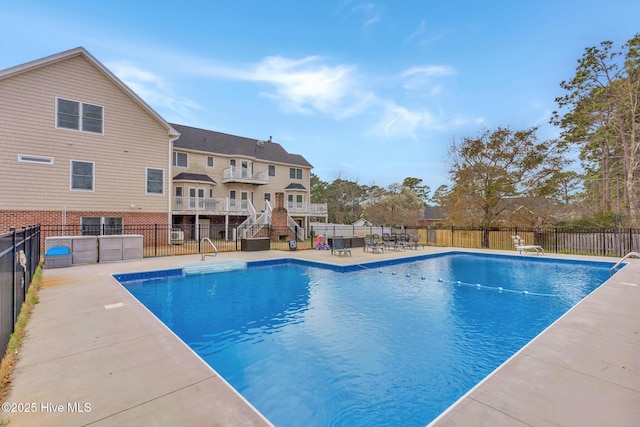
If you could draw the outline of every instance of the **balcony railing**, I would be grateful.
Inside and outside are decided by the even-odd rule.
[[[295,214],[314,215],[323,216],[328,214],[327,203],[319,203],[297,202],[287,202],[287,211],[291,214]]]
[[[236,214],[248,215],[253,208],[249,200],[222,198],[210,198],[188,197],[173,197],[172,211],[188,211],[193,212],[197,211],[203,214],[225,214],[229,213]]]
[[[251,170],[247,168],[230,167],[223,170],[223,183],[239,182],[246,183],[263,185],[264,184],[268,184],[269,180],[267,172],[251,173]]]

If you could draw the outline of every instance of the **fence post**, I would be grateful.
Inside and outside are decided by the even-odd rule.
[[[17,235],[16,227],[10,227],[9,229],[12,234],[12,259],[11,263],[12,267],[11,269],[12,285],[12,297],[13,301],[12,308],[12,320],[11,333],[13,333],[15,325],[16,317],[16,299],[15,295],[16,293],[15,289],[16,273],[15,263],[16,257]]]
[[[157,256],[158,250],[158,225],[156,222],[154,225],[154,256]]]
[[[454,244],[454,226],[451,226],[451,245],[453,248]]]

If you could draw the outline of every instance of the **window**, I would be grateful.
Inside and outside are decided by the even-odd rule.
[[[207,156],[207,158],[206,162],[207,167],[214,167],[214,157],[212,156]]]
[[[236,199],[236,191],[234,190],[230,190],[229,194],[229,198],[232,199]]]
[[[209,198],[212,199],[213,197],[213,189],[209,189]]]
[[[19,154],[18,157],[18,161],[20,162],[33,163],[53,165],[55,160],[51,157],[38,156],[34,155]]]
[[[93,133],[103,134],[103,107],[85,103],[57,98],[57,116],[56,127],[59,128],[76,130]]]
[[[264,200],[267,201],[271,201],[271,193],[264,193]]]
[[[178,197],[182,197],[183,193],[183,188],[181,187],[175,187],[175,196]]]
[[[268,176],[276,177],[276,169],[275,165],[268,165]]]
[[[123,234],[123,217],[81,217],[81,235],[116,235]]]
[[[236,161],[235,159],[231,159],[229,160],[229,164],[231,167],[235,167],[236,165]]]
[[[146,194],[164,194],[164,170],[162,169],[147,168],[146,171],[147,175],[146,180],[147,183],[146,188]]]
[[[177,152],[173,152],[173,166],[183,167],[187,167],[188,165],[188,155],[187,153]]]
[[[290,168],[290,178],[293,179],[302,179],[302,169],[298,168]]]
[[[86,191],[94,191],[94,162],[72,161],[71,162],[71,190]]]

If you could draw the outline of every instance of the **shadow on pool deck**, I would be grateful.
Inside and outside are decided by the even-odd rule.
[[[180,263],[199,260],[199,255],[155,258],[123,263],[96,264],[44,271],[39,303],[35,308],[16,370],[12,390],[6,402],[14,404],[33,404],[31,413],[3,413],[3,419],[10,418],[10,426],[191,425],[214,426],[263,426],[271,424],[114,280],[110,274],[178,267]],[[635,426],[640,417],[640,260],[630,260],[630,264],[512,358],[434,422],[434,426],[604,426]],[[447,250],[442,248],[426,248],[422,250],[373,254],[354,249],[353,256],[333,256],[327,251],[277,251],[221,253],[218,258],[262,259],[294,257],[345,265]]]

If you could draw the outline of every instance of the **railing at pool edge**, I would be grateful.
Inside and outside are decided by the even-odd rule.
[[[207,255],[208,256],[214,257],[218,255],[218,251],[216,247],[210,239],[205,237],[201,239],[201,242],[207,242],[210,244],[214,251],[213,253],[209,252],[202,252],[201,255],[201,260],[204,261]]]
[[[613,276],[617,267],[621,264],[628,258],[632,256],[634,256],[638,258],[640,258],[640,253],[638,252],[629,252],[613,266],[610,270],[610,276]]]

